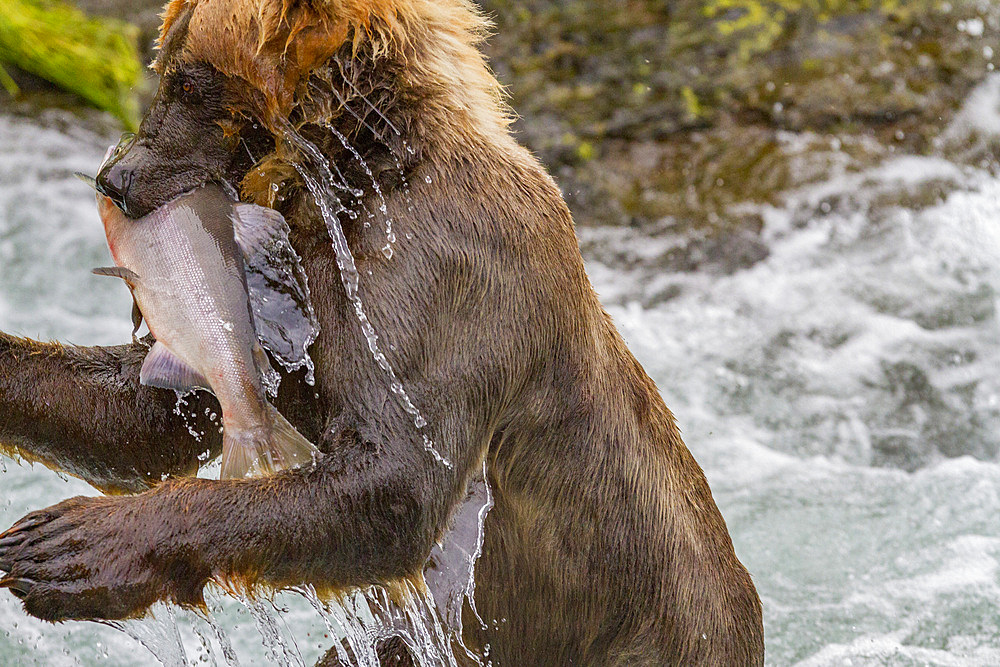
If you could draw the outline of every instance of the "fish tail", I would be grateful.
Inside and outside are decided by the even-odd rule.
[[[228,479],[263,476],[285,469],[298,467],[310,463],[318,452],[317,448],[294,428],[271,404],[266,403],[269,424],[267,428],[250,431],[225,431],[223,439],[223,450],[221,479]]]
[[[319,451],[312,443],[298,432],[271,404],[267,402],[266,406],[270,416],[271,426],[268,450],[272,460],[276,462],[275,470],[297,467],[311,463]]]
[[[265,432],[256,429],[245,431],[233,429],[225,429],[223,436],[223,449],[220,479],[238,479],[248,476],[249,471],[256,466],[256,462],[265,456],[267,441]]]

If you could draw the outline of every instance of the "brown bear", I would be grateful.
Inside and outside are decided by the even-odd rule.
[[[285,373],[275,405],[325,453],[314,466],[253,479],[216,481],[189,477],[206,447],[219,454],[218,432],[202,414],[218,404],[204,392],[190,399],[206,441],[196,442],[174,410],[174,393],[139,385],[138,370],[147,349],[142,342],[110,348],[80,348],[0,336],[0,441],[8,452],[77,475],[114,496],[72,499],[28,515],[0,537],[1,584],[23,599],[26,612],[44,619],[117,619],[137,615],[158,599],[199,605],[205,582],[282,587],[309,583],[330,591],[417,579],[474,473],[485,465],[495,500],[476,572],[476,603],[487,624],[465,623],[465,643],[499,665],[759,665],[764,662],[761,606],[753,584],[734,552],[725,523],[657,388],[630,353],[587,280],[569,211],[545,169],[512,138],[502,92],[478,49],[486,23],[467,0],[173,0],[166,7],[155,68],[162,78],[158,92],[133,141],[98,174],[99,187],[130,215],[141,216],[179,193],[213,180],[239,184],[243,199],[280,209],[308,276],[321,332],[311,351],[316,364],[314,387],[301,372]],[[331,210],[355,259],[360,303],[399,385],[376,363],[342,274],[320,199],[306,187],[312,177],[325,183],[339,206]]]

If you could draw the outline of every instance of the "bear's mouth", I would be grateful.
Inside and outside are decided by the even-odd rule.
[[[185,165],[178,169],[163,165],[143,164],[143,151],[132,148],[113,159],[103,166],[95,180],[96,190],[108,197],[130,218],[141,218],[179,195],[211,182],[223,180],[206,169]]]
[[[141,129],[138,135],[125,135],[102,165],[95,179],[95,188],[110,199],[130,218],[141,218],[179,195],[209,183],[216,183],[238,187],[254,164],[254,155],[268,155],[267,141],[252,142],[257,153],[252,153],[244,140],[223,142],[209,136],[198,140],[200,122],[189,123],[182,140],[163,146],[156,136],[148,140]]]

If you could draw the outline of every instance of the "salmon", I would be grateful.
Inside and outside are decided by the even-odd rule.
[[[130,219],[105,195],[97,193],[98,207],[115,267],[94,269],[94,273],[123,279],[133,294],[133,336],[144,319],[155,340],[141,367],[140,384],[184,392],[201,388],[213,392],[220,403],[223,425],[222,479],[257,476],[310,463],[318,450],[267,401],[264,378],[277,376],[259,342],[243,256],[257,256],[261,247],[288,230],[277,211],[235,201],[219,185],[207,184],[175,198],[142,218]]]

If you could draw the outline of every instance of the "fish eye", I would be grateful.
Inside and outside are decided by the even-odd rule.
[[[117,157],[122,154],[125,150],[135,139],[135,133],[130,132],[126,132],[122,134],[118,143],[114,148],[112,156]]]

